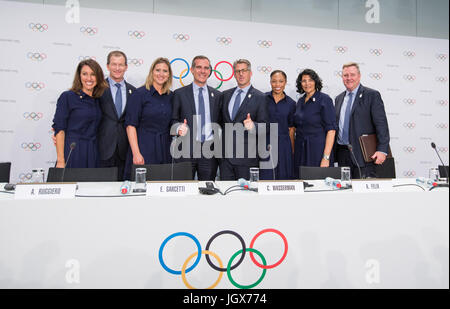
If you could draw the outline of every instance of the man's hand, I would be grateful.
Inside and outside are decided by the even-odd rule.
[[[383,164],[386,159],[386,155],[384,153],[377,151],[371,158],[375,160],[375,164],[379,164],[377,165]]]
[[[180,136],[184,136],[186,135],[188,131],[187,121],[188,120],[184,119],[184,123],[179,127],[178,131],[178,135]]]
[[[248,130],[253,130],[254,126],[255,127],[250,115],[250,113],[248,113],[246,118],[243,123],[244,123],[244,127]]]

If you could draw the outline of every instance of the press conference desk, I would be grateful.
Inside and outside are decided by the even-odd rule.
[[[377,193],[356,193],[349,191],[329,192],[308,192],[302,195],[264,196],[251,192],[234,192],[228,195],[173,197],[100,197],[119,194],[120,183],[80,183],[76,199],[32,201],[15,200],[11,194],[0,193],[0,288],[186,288],[180,276],[168,273],[162,266],[158,256],[162,243],[168,236],[178,232],[185,232],[196,236],[203,251],[211,236],[223,230],[232,230],[240,235],[248,248],[253,237],[262,230],[272,228],[281,232],[286,238],[288,246],[287,256],[278,266],[267,270],[265,277],[256,288],[449,288],[449,201],[448,188],[440,188],[427,193],[415,186],[399,186],[394,188],[395,192]],[[197,250],[195,243],[187,237],[172,238],[163,249],[164,263],[171,269],[180,270],[187,258]],[[274,232],[260,235],[254,245],[265,257],[267,264],[273,264],[281,258],[285,249],[283,239]],[[209,266],[203,254],[197,267],[187,275],[187,280],[196,287],[208,287],[217,279],[218,273]],[[225,268],[232,255],[243,247],[233,235],[222,235],[214,240],[210,248],[221,258]],[[247,253],[243,263],[232,271],[234,280],[248,284],[255,282],[261,275],[262,269],[255,266]],[[225,273],[216,288],[235,288]],[[314,191],[327,189],[322,182],[314,182]],[[396,185],[412,184],[412,180],[398,179]],[[235,183],[217,183],[223,189]]]

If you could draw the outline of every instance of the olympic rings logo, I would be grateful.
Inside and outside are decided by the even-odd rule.
[[[41,91],[44,87],[45,89],[45,84],[41,82],[27,82],[25,85],[25,87],[31,90]]]
[[[262,48],[270,48],[272,45],[272,41],[263,40],[259,40],[258,42],[257,40],[257,45]]]
[[[413,51],[404,51],[403,54],[405,57],[410,58],[410,59],[415,57],[416,55],[417,54]]]
[[[404,127],[410,129],[414,129],[416,127],[416,123],[411,122],[407,122],[403,124]]]
[[[92,36],[97,34],[98,32],[98,28],[92,27],[84,27],[83,25],[80,29],[80,32],[86,35]]]
[[[407,170],[409,171],[404,171],[403,174],[403,176],[408,177],[414,177],[416,176],[416,172],[413,170]]]
[[[335,76],[342,77],[343,73],[341,69],[340,71],[335,71],[334,74]]]
[[[446,147],[440,147],[439,146],[438,151],[444,153],[446,153],[450,150]]]
[[[409,99],[404,99],[403,102],[408,105],[412,105],[411,106],[416,104],[416,100],[415,99],[407,98]]]
[[[436,59],[441,60],[439,61],[443,61],[447,60],[448,56],[449,55],[443,54],[436,54]]]
[[[270,74],[268,73],[272,72],[272,68],[269,66],[260,66],[257,68],[258,72],[265,74]]]
[[[128,64],[131,65],[136,66],[140,66],[145,62],[143,61],[145,60],[141,59],[131,58],[133,59],[128,59]]]
[[[31,52],[30,51],[27,55],[27,58],[32,60],[35,61],[42,61],[46,59],[47,57],[45,53]]]
[[[27,120],[32,120],[37,121],[43,118],[43,113],[39,112],[37,113],[33,112],[29,113],[30,112],[25,112],[23,115],[23,117]]]
[[[172,37],[178,42],[182,41],[183,42],[190,40],[190,36],[187,34],[180,34],[175,33]]]
[[[370,54],[377,56],[381,56],[383,54],[383,50],[381,49],[371,49],[369,50]]]
[[[38,31],[42,32],[48,30],[48,25],[46,24],[42,24],[38,23],[34,24],[35,23],[31,23],[27,26],[30,26],[28,27],[34,31]]]
[[[214,69],[211,70],[210,76],[214,73],[215,77],[220,81],[220,83],[216,89],[220,89],[224,82],[228,81],[232,79],[234,75],[234,70],[233,66],[230,62],[226,61],[220,61],[215,65]],[[171,66],[174,63],[179,61],[183,62],[186,66],[186,68],[179,73],[181,74],[174,74],[172,78],[177,79],[180,81],[181,86],[185,87],[185,85],[182,80],[188,76],[190,70],[190,66],[187,60],[186,60],[182,58],[176,58],[170,61]],[[226,78],[223,77],[222,73],[220,73],[217,69],[220,64],[226,64],[230,66],[232,72],[230,76]]]
[[[25,142],[21,144],[21,148],[27,151],[36,151],[40,149],[41,148],[41,144],[39,143],[27,143]]]
[[[369,74],[370,78],[377,80],[381,80],[383,78],[383,74],[381,73],[371,73]]]
[[[211,268],[219,272],[218,279],[207,289],[213,289],[219,284],[226,271],[229,281],[236,287],[242,289],[248,289],[253,288],[260,284],[265,277],[267,269],[272,269],[278,266],[283,262],[287,255],[288,249],[288,243],[286,238],[280,231],[273,229],[265,229],[256,234],[251,241],[250,245],[247,249],[244,239],[237,233],[233,231],[227,230],[222,231],[215,234],[208,240],[205,250],[202,250],[200,243],[196,237],[191,234],[183,232],[175,233],[167,237],[162,243],[159,249],[159,261],[163,269],[172,274],[177,275],[181,275],[183,282],[188,289],[196,289],[186,280],[186,274],[190,272],[199,264],[202,254],[205,255],[207,262]],[[188,257],[182,266],[181,270],[173,270],[166,265],[163,258],[163,251],[168,242],[172,239],[180,236],[189,238],[193,240],[198,250]],[[285,247],[283,255],[275,264],[267,265],[267,261],[261,252],[253,248],[257,238],[266,233],[274,233],[278,235],[282,238]],[[242,248],[232,255],[225,268],[223,262],[217,254],[209,250],[212,243],[216,238],[225,234],[229,234],[234,236],[240,241]],[[237,268],[243,261],[247,252],[248,252],[253,263],[258,267],[263,269],[262,274],[258,280],[254,283],[249,285],[241,285],[234,280],[232,276],[231,271]],[[187,266],[193,258],[196,258],[192,266],[187,269]],[[211,261],[210,256],[214,257],[219,266],[216,265]],[[255,259],[254,254],[260,257],[262,264]],[[240,259],[233,265],[234,260],[240,255]]]
[[[348,48],[344,46],[337,46],[333,49],[338,53],[343,54],[347,52],[348,50]]]
[[[403,76],[404,80],[409,81],[411,82],[416,80],[416,76],[412,75],[405,75]]]
[[[416,151],[416,147],[412,146],[406,146],[403,148],[404,152],[410,153],[414,153]]]
[[[221,37],[217,37],[216,39],[216,43],[217,42],[222,45],[226,45],[226,46],[232,43],[232,38]]]
[[[128,36],[134,38],[140,39],[144,37],[145,36],[145,32],[143,31],[131,30],[129,31],[128,32]]]
[[[79,62],[80,61],[87,60],[89,59],[96,60],[96,57],[94,56],[82,56],[82,55],[78,57]]]
[[[21,181],[22,182],[31,180],[33,176],[32,173],[21,173],[19,176],[19,178]]]
[[[447,77],[441,77],[443,76],[439,77],[436,77],[436,81],[439,82],[443,83],[447,82],[448,78],[447,80]]]
[[[311,47],[311,44],[307,43],[298,43],[297,46],[298,49],[304,51],[309,51]]]
[[[435,126],[436,128],[441,129],[446,129],[448,128],[448,124],[446,123],[437,123]]]
[[[447,106],[448,105],[448,101],[446,100],[438,100],[436,103],[441,106]]]

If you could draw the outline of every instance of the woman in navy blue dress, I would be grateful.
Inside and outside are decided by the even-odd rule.
[[[272,91],[267,93],[267,106],[271,123],[278,123],[278,149],[277,156],[272,156],[278,161],[273,163],[277,167],[273,169],[260,169],[260,178],[267,180],[273,179],[280,180],[288,180],[293,178],[293,149],[292,145],[294,140],[294,117],[296,106],[296,104],[294,100],[288,96],[284,92],[287,81],[287,77],[286,73],[280,70],[276,70],[271,73],[270,80]],[[272,155],[275,150],[276,149],[272,149]],[[275,171],[275,178],[273,174]]]
[[[299,74],[297,81],[297,91],[305,96],[300,98],[297,104],[294,120],[296,132],[294,155],[294,175],[298,178],[300,166],[323,167],[330,167],[333,163],[332,150],[334,142],[336,129],[336,114],[332,99],[328,95],[321,92],[322,86],[322,82],[316,72],[307,68]]]
[[[126,162],[124,178],[130,180],[132,165],[157,164],[171,163],[170,146],[171,142],[170,129],[172,110],[171,98],[172,94],[170,90],[173,76],[169,60],[165,58],[158,58],[153,63],[150,69],[145,85],[137,89],[130,97],[126,107],[126,113],[125,124],[130,146]]]
[[[99,162],[96,135],[99,124],[102,116],[98,101],[107,87],[101,67],[95,60],[90,59],[79,62],[71,89],[62,93],[58,99],[52,127],[54,131],[56,142],[57,159],[56,168],[93,168],[98,167]],[[71,144],[73,149],[69,159],[68,156],[71,148]]]

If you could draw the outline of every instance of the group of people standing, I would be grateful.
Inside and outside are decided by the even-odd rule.
[[[270,76],[271,91],[264,94],[251,85],[252,72],[251,63],[245,59],[236,60],[233,65],[237,87],[221,92],[206,84],[213,68],[207,56],[196,56],[192,61],[191,72],[194,83],[171,92],[173,73],[168,58],[157,58],[152,64],[144,86],[137,89],[125,81],[124,76],[127,69],[127,57],[122,51],[113,51],[106,57],[109,76],[105,79],[100,65],[93,59],[81,61],[78,65],[71,90],[62,93],[58,100],[53,125],[57,156],[56,167],[118,167],[120,178],[130,179],[132,165],[161,164],[176,162],[191,162],[193,175],[199,180],[215,180],[219,168],[221,180],[249,179],[249,167],[260,167],[260,162],[267,161],[270,157],[261,158],[254,141],[272,124],[278,124],[277,155],[269,152],[276,160],[269,169],[261,170],[261,179],[297,179],[300,166],[332,167],[335,161],[341,166],[351,166],[354,179],[375,174],[374,164],[382,164],[386,158],[389,142],[389,133],[383,101],[378,91],[362,86],[360,82],[361,74],[357,62],[343,65],[342,77],[346,90],[333,101],[328,95],[322,92],[322,80],[314,70],[306,69],[299,74],[296,82],[297,92],[304,95],[296,102],[284,93],[287,81],[287,74],[280,70],[273,71]],[[364,134],[376,134],[378,142],[373,163],[366,163],[358,146],[354,148],[354,157],[350,155],[347,144],[359,145],[358,138]],[[176,144],[177,151],[184,141],[190,151],[173,160],[172,155]],[[228,125],[241,125],[244,131],[242,135],[224,128]],[[196,147],[202,149],[208,148],[213,156],[204,153],[194,154]],[[243,145],[243,154],[238,149],[237,144]],[[182,143],[171,143],[174,138],[179,139]],[[229,144],[236,146],[229,151]],[[360,176],[357,168],[362,167]],[[218,136],[221,144],[216,143]]]

